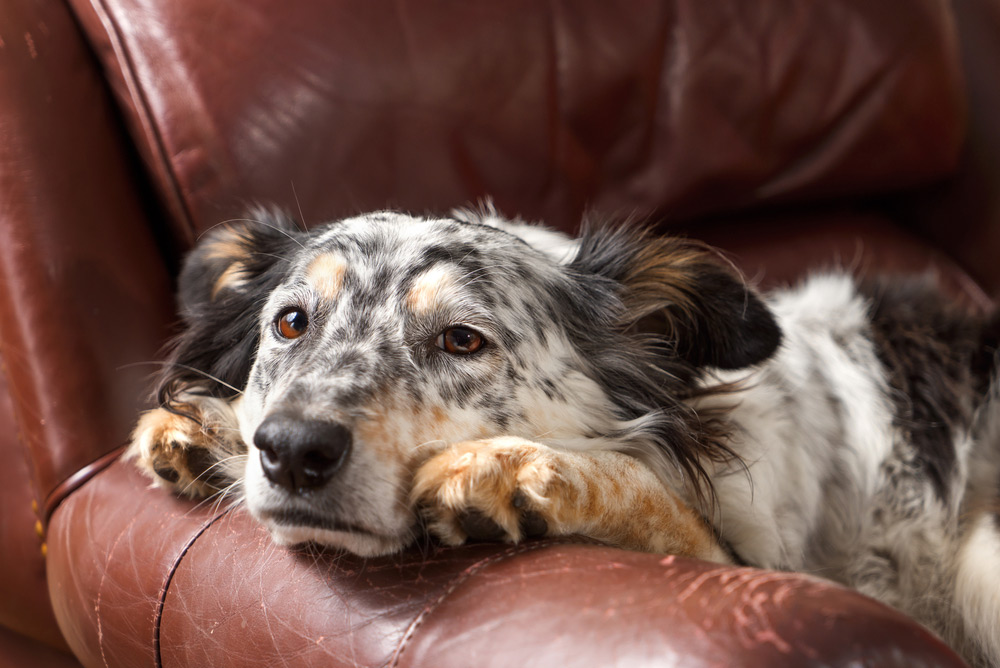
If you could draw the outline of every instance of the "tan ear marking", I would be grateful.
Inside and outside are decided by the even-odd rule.
[[[228,229],[218,234],[219,238],[210,241],[207,245],[205,253],[205,257],[210,260],[217,261],[237,261],[245,258],[248,252],[245,242],[237,231]]]
[[[223,289],[239,289],[246,278],[246,266],[245,261],[248,257],[248,250],[245,240],[237,229],[229,227],[224,227],[212,233],[212,237],[204,243],[202,252],[205,259],[211,262],[218,262],[225,266],[212,288],[211,297],[213,301]]]
[[[640,250],[623,282],[630,289],[627,299],[630,303],[629,311],[639,318],[669,305],[683,310],[690,308],[698,277],[708,262],[704,251],[693,244],[668,238],[648,239],[649,243]]]
[[[214,300],[223,289],[238,289],[246,279],[245,271],[246,267],[242,262],[234,261],[225,269],[216,281],[212,289],[211,298]]]

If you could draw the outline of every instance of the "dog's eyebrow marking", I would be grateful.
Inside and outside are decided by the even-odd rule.
[[[457,287],[457,278],[453,267],[446,264],[436,264],[416,277],[406,299],[406,303],[411,312],[419,315],[429,311],[440,302],[442,293],[450,291]]]
[[[348,266],[347,260],[337,253],[324,253],[312,260],[306,271],[306,281],[325,299],[332,301],[339,295]]]

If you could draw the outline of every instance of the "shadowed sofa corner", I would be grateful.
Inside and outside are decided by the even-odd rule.
[[[148,380],[173,329],[173,285],[180,255],[205,231],[259,201],[283,206],[310,224],[373,208],[442,212],[490,195],[500,210],[572,231],[582,215],[647,218],[722,247],[747,274],[767,286],[793,281],[810,267],[841,263],[862,272],[935,270],[968,308],[983,308],[1000,289],[1000,98],[993,80],[1000,67],[1000,3],[996,0],[812,0],[608,3],[601,0],[505,3],[145,0],[9,0],[0,6],[0,419],[0,666],[644,666],[962,666],[938,640],[895,611],[817,578],[621,551],[576,538],[448,549],[426,546],[380,560],[279,548],[240,509],[182,500],[153,489],[119,457],[139,409],[148,405]]]

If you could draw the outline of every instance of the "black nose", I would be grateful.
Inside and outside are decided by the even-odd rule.
[[[296,493],[320,487],[328,482],[349,456],[352,444],[351,431],[342,424],[319,420],[311,420],[280,413],[268,417],[261,423],[254,435],[254,443],[260,452],[260,460],[264,475],[271,483]]]

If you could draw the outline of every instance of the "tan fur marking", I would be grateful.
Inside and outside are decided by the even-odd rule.
[[[509,542],[517,542],[522,539],[520,522],[522,510],[514,506],[515,492],[530,500],[528,509],[544,517],[550,535],[581,534],[631,549],[675,554],[723,562],[730,561],[703,520],[666,487],[649,469],[635,459],[616,452],[578,452],[557,450],[521,439],[507,437],[454,444],[429,460],[416,472],[412,499],[423,508],[431,531],[448,544],[461,544],[467,538],[461,526],[461,515],[471,509],[479,510],[503,529]]]
[[[407,305],[411,312],[418,314],[426,313],[432,309],[439,303],[442,293],[446,293],[455,287],[455,276],[449,268],[442,266],[436,266],[429,269],[416,278],[406,300]]]
[[[414,415],[412,411],[406,411],[395,405],[379,404],[369,409],[364,419],[359,420],[354,427],[354,437],[356,442],[377,451],[381,455],[386,455],[396,458],[400,456],[397,441],[406,437],[395,429],[394,418],[398,417],[401,424],[405,425],[412,424],[410,421]]]
[[[233,230],[227,230],[221,233],[220,237],[208,244],[204,255],[210,260],[226,260],[237,261],[243,259],[247,256],[247,249],[246,244],[237,231]]]
[[[322,297],[329,301],[334,301],[339,295],[348,266],[346,260],[339,255],[332,253],[325,253],[314,259],[307,269],[306,279]]]
[[[628,286],[629,291],[626,297],[627,311],[631,317],[638,319],[669,306],[684,312],[693,307],[692,300],[695,294],[698,276],[704,271],[710,261],[706,251],[695,243],[673,238],[656,238],[650,237],[646,246],[640,251],[623,282]]]
[[[437,439],[448,438],[449,416],[442,408],[435,406],[428,410],[404,402],[394,401],[390,403],[382,403],[370,409],[363,419],[358,420],[354,427],[355,442],[361,447],[370,448],[377,453],[379,461],[397,463],[412,472],[421,464],[444,447],[445,442]]]
[[[237,261],[233,261],[222,273],[216,281],[212,289],[211,298],[214,300],[223,289],[237,289],[246,278],[245,273],[246,269],[244,263]]]

